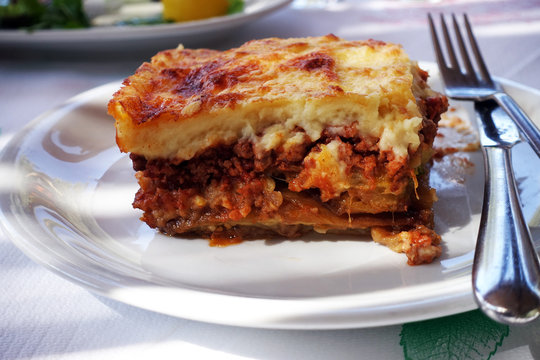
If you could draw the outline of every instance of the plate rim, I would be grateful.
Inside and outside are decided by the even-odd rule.
[[[450,315],[477,308],[472,293],[470,272],[466,275],[444,281],[445,289],[452,288],[457,291],[452,293],[428,298],[409,294],[406,303],[392,301],[373,307],[362,308],[361,303],[373,293],[278,299],[272,298],[242,296],[175,287],[153,283],[147,279],[138,279],[135,286],[113,289],[100,287],[70,273],[60,266],[42,259],[41,254],[31,250],[31,240],[10,227],[5,208],[9,205],[0,200],[0,226],[6,237],[30,259],[63,278],[87,290],[118,301],[152,311],[177,317],[217,324],[262,328],[281,329],[333,329],[362,328],[392,325]],[[30,122],[14,135],[0,151],[0,162],[4,162],[16,145],[30,133],[37,124],[51,119],[53,115],[111,90],[120,87],[120,81],[114,81],[80,93],[61,105],[43,113]],[[200,312],[194,316],[189,310],[173,311],[170,304],[162,303],[151,305],[142,300],[148,291],[167,295],[167,301],[187,301],[192,304],[209,303],[220,303],[220,312]],[[536,97],[540,97],[540,90],[509,80],[498,78],[502,85],[530,93]],[[435,284],[418,284],[413,289],[433,290]],[[432,76],[436,65],[428,62],[420,62],[421,67],[428,67]],[[394,292],[396,289],[386,289],[377,292],[380,296],[387,292]],[[261,307],[267,310],[263,317],[259,312]],[[242,316],[236,316],[238,310],[243,312]],[[399,310],[404,307],[408,311]]]

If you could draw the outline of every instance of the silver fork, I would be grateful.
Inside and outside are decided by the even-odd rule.
[[[452,19],[454,30],[462,58],[464,70],[459,65],[443,15],[441,13],[441,24],[450,63],[449,67],[445,61],[444,56],[438,41],[432,17],[428,14],[429,22],[439,68],[445,83],[447,95],[452,98],[462,100],[472,100],[476,101],[490,99],[494,100],[507,112],[517,125],[525,139],[540,158],[540,131],[519,106],[509,95],[502,91],[498,84],[493,81],[481,54],[470,25],[467,15],[464,13],[464,22],[468,37],[470,46],[475,58],[478,72],[474,68],[470,58],[463,38],[459,30],[459,26],[453,14]]]
[[[494,320],[510,324],[525,323],[535,319],[540,315],[540,264],[532,242],[532,238],[522,213],[511,163],[511,148],[521,140],[515,124],[497,103],[497,98],[493,96],[495,90],[473,36],[469,22],[465,15],[465,23],[473,51],[482,74],[480,80],[473,68],[455,17],[452,15],[456,37],[466,72],[461,72],[443,15],[441,15],[442,29],[451,66],[446,65],[438,39],[432,17],[428,15],[431,32],[437,59],[445,85],[446,93],[451,97],[475,101],[480,138],[485,160],[486,177],[483,207],[472,272],[473,288],[475,299],[481,309]]]

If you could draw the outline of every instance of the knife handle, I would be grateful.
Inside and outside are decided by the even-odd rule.
[[[510,324],[529,322],[540,315],[540,265],[527,224],[522,213],[511,162],[511,147],[484,147],[486,178],[483,208],[472,273],[474,293],[477,303],[486,314],[497,321]]]
[[[514,100],[514,99],[507,94],[502,92],[498,92],[493,95],[494,100],[501,106],[514,121],[520,130],[521,133],[525,139],[535,152],[540,159],[540,131],[527,115]]]

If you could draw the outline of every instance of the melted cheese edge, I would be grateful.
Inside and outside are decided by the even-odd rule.
[[[340,48],[339,41],[331,51],[336,63],[337,85],[344,90],[340,93],[323,91],[322,87],[334,84],[318,77],[307,76],[303,71],[281,72],[273,68],[276,64],[267,64],[279,75],[260,85],[269,91],[256,90],[239,87],[223,90],[250,93],[250,97],[231,106],[201,110],[201,103],[194,97],[179,113],[164,111],[150,121],[141,123],[133,121],[120,101],[112,102],[112,112],[116,119],[117,141],[122,151],[144,155],[147,159],[160,158],[187,160],[208,148],[248,140],[255,144],[256,151],[261,153],[282,146],[287,147],[299,142],[307,135],[311,141],[318,141],[324,129],[354,126],[362,136],[378,138],[380,151],[393,151],[397,158],[406,157],[409,151],[415,151],[420,143],[419,132],[423,120],[415,99],[422,96],[419,91],[429,92],[429,89],[418,89],[414,84],[417,65],[409,59],[398,45],[388,44],[376,50],[368,46]],[[131,96],[134,86],[124,88],[124,96]],[[172,94],[162,93],[164,99]],[[299,134],[298,127],[305,131]]]

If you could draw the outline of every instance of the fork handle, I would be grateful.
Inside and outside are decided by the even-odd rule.
[[[474,293],[477,303],[486,314],[495,320],[509,324],[524,323],[535,319],[540,313],[540,264],[532,242],[530,233],[521,210],[511,163],[511,147],[484,147],[486,174],[486,181],[484,193],[484,202],[472,273]]]
[[[512,97],[505,93],[501,92],[498,92],[493,95],[494,100],[505,110],[514,121],[520,130],[521,133],[540,159],[540,131],[515,101]]]

